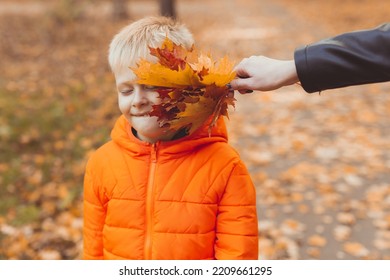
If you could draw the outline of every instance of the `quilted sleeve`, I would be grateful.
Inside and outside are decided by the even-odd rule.
[[[335,37],[329,38],[313,44],[297,49],[294,54],[294,58],[298,76],[302,86],[306,92],[310,93],[330,89],[363,84],[385,82],[390,81],[390,23],[386,23],[376,28],[368,30],[363,30],[341,34]]]
[[[258,224],[256,208],[256,199],[255,188],[244,164],[240,161],[233,169],[228,180],[226,188],[219,205],[216,228],[215,259],[228,260],[243,260],[258,259]]]
[[[83,237],[84,246],[83,259],[103,259],[103,245],[102,232],[106,214],[106,212],[103,201],[99,184],[97,179],[92,169],[90,160],[87,166],[84,179],[84,196],[83,200],[84,214]]]

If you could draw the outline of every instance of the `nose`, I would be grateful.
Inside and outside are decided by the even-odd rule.
[[[141,87],[135,87],[134,91],[133,92],[133,99],[132,106],[138,108],[143,106],[147,104],[148,104],[148,100],[146,96],[146,94],[143,88]]]

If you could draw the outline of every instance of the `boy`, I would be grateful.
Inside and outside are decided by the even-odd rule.
[[[117,121],[111,133],[112,140],[97,150],[87,164],[84,186],[84,259],[91,259],[258,259],[258,240],[255,190],[247,171],[236,152],[227,143],[227,133],[222,117],[218,120],[209,137],[208,129],[209,119],[191,134],[187,135],[160,127],[156,117],[149,115],[153,107],[161,102],[155,87],[141,85],[136,83],[136,77],[129,67],[135,67],[140,58],[155,59],[149,53],[149,47],[159,47],[167,37],[176,44],[189,48],[193,45],[192,34],[183,26],[166,17],[150,17],[135,22],[126,27],[116,35],[110,45],[109,60],[117,84],[119,107],[122,115]]]

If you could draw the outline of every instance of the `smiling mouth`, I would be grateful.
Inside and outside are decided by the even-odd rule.
[[[147,113],[143,113],[145,114],[131,114],[131,116],[136,117],[146,117],[151,116]]]

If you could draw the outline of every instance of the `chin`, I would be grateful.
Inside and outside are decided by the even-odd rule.
[[[146,130],[159,128],[159,125],[157,121],[157,117],[152,117],[146,116],[144,117],[130,117],[129,120],[131,124],[137,131],[139,130],[146,129]]]
[[[131,122],[132,127],[140,134],[151,138],[155,138],[164,135],[164,129],[158,126],[160,125],[155,121],[152,122],[144,120],[145,121],[138,120],[136,121]]]

